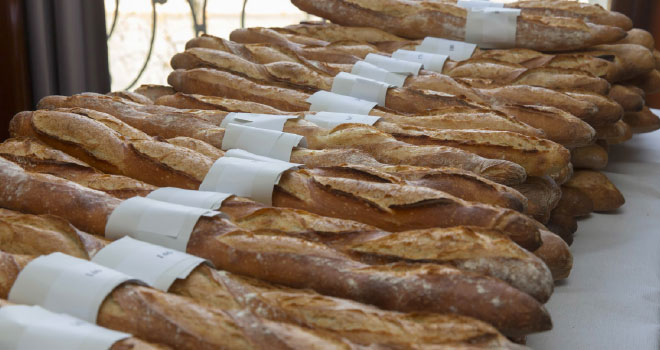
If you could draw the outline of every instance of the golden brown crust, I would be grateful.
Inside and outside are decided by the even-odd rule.
[[[531,216],[538,221],[542,223],[546,223],[550,217],[550,213],[557,204],[560,199],[561,193],[560,187],[550,177],[529,177],[525,183],[514,186],[514,188],[524,195],[528,200],[528,205],[525,213]]]
[[[466,10],[450,4],[424,1],[416,2],[408,2],[393,0],[378,2],[370,0],[336,0],[320,2],[304,0],[296,0],[292,3],[304,11],[330,20],[340,25],[367,26],[379,28],[400,36],[413,39],[419,39],[429,36],[443,37],[454,40],[463,40],[465,35]],[[625,37],[625,31],[619,28],[585,23],[581,19],[536,16],[523,14],[519,17],[515,46],[546,51],[568,50],[587,47],[601,43],[613,42]]]
[[[614,84],[610,90],[608,97],[615,101],[622,106],[624,112],[637,112],[643,109],[645,103],[644,96],[639,94],[634,90],[623,85],[618,84]]]
[[[286,123],[284,131],[306,136],[309,147],[314,149],[335,148],[351,148],[361,150],[371,155],[381,162],[392,164],[422,165],[432,167],[454,166],[468,170],[505,184],[518,183],[525,177],[524,169],[513,163],[497,159],[487,159],[459,149],[442,146],[417,146],[398,141],[393,137],[370,126],[354,124],[342,125],[332,130],[325,130],[305,121],[291,120]],[[131,106],[118,100],[110,100],[106,98],[88,94],[69,97],[52,96],[43,98],[38,106],[47,108],[81,106],[103,110],[153,135],[167,138],[173,135],[193,137],[206,141],[217,147],[221,147],[224,130],[214,127],[220,124],[226,113],[220,112],[200,111],[207,112],[207,121],[196,121],[197,115],[195,111],[175,110],[170,113],[171,108],[162,106],[148,106],[150,111],[157,112],[158,107],[166,109],[163,113],[155,114],[146,112],[138,106]],[[138,147],[144,143],[135,141],[133,146]],[[205,130],[218,131],[206,133]]]
[[[645,94],[655,94],[660,92],[660,70],[654,69],[649,72],[632,79],[625,82],[625,84],[631,84],[639,87],[644,90]]]
[[[637,28],[633,28],[628,30],[626,37],[617,42],[621,44],[634,44],[643,46],[651,50],[655,49],[655,41],[653,35],[647,31],[643,29]]]
[[[593,203],[593,210],[599,212],[616,210],[624,204],[625,200],[623,196],[616,187],[603,173],[596,171],[580,170],[575,172],[571,180],[564,184],[565,187],[572,188],[580,191],[591,199]]]
[[[576,169],[590,169],[597,170],[605,168],[608,162],[608,153],[606,149],[597,144],[571,149],[571,162]]]
[[[174,93],[174,91],[171,86],[158,85],[146,84],[142,85],[135,90],[134,92],[142,95],[146,97],[153,102],[155,102],[157,98],[164,95],[168,95]]]
[[[506,7],[522,9],[522,13],[534,15],[557,17],[570,17],[583,19],[585,22],[610,26],[615,26],[624,30],[628,30],[630,34],[633,23],[632,20],[622,13],[607,10],[599,5],[581,3],[570,1],[525,0],[505,4]]]
[[[513,211],[465,202],[452,196],[427,188],[398,184],[369,183],[364,181],[316,176],[305,170],[291,170],[283,175],[273,195],[273,203],[277,206],[290,206],[318,213],[328,214],[327,209],[332,208],[329,215],[348,219],[365,221],[366,217],[358,211],[363,210],[372,214],[368,222],[389,231],[465,224],[476,225],[501,229],[509,233],[514,240],[523,246],[534,247],[540,243],[537,230],[525,217]],[[86,156],[88,163],[105,165],[106,158],[113,167],[105,166],[111,173],[128,175],[154,185],[190,188],[197,188],[213,163],[211,159],[191,150],[152,140],[139,140],[129,143],[131,149],[140,154],[140,158],[149,161],[137,163],[118,156],[113,147],[123,150],[127,148],[126,142],[122,142],[117,135],[115,145],[107,144],[101,149],[95,148],[88,144],[90,130],[102,130],[96,125],[90,126],[90,120],[74,114],[55,112],[48,122],[54,125],[67,125],[67,128],[58,128],[55,134],[60,138],[80,140],[76,148],[70,148],[58,143],[51,145],[61,150]],[[167,171],[163,176],[154,177],[145,168],[153,164],[159,170]],[[416,212],[424,213],[428,219],[422,220],[415,216]],[[327,200],[337,202],[336,206],[325,206]],[[472,221],[471,215],[478,215],[478,224]],[[446,215],[458,208],[457,214],[452,217]],[[83,129],[87,130],[86,139],[81,139]],[[108,130],[97,139],[107,138]],[[143,163],[139,168],[134,165]]]
[[[384,308],[402,311],[418,311],[453,312],[480,317],[513,334],[519,334],[549,327],[548,315],[532,298],[494,279],[438,265],[414,264],[399,264],[379,266],[368,266],[354,261],[344,255],[326,247],[291,237],[275,234],[259,235],[240,230],[226,220],[202,217],[194,228],[187,252],[207,258],[220,268],[299,288],[311,288],[324,293],[372,303]],[[3,164],[1,168],[4,186],[0,189],[4,206],[35,213],[60,213],[79,227],[95,229],[92,233],[102,234],[106,219],[116,203],[106,195],[43,175],[26,173],[9,164]],[[124,299],[133,293],[125,294],[126,289],[118,288],[104,306],[120,307],[130,315],[131,323],[121,323],[115,318],[98,318],[101,325],[114,325],[135,332],[138,324],[164,325],[159,313],[148,313],[146,300],[181,307],[177,299],[164,300],[154,297],[152,291],[137,286],[139,299]],[[56,205],[44,198],[40,201],[26,201],[32,196],[43,196],[44,185],[54,193],[68,193],[70,199],[63,202],[60,195]],[[80,217],[70,209],[83,201],[87,207],[96,207],[97,215]],[[23,187],[20,195],[6,196],[18,183]],[[393,300],[391,296],[397,290],[397,295],[406,297]],[[312,274],[328,276],[321,279],[311,278]],[[181,342],[167,342],[181,347]],[[497,296],[500,303],[490,302]],[[189,321],[194,322],[198,317],[192,317]],[[227,323],[218,319],[219,324]]]
[[[642,133],[651,132],[660,129],[660,118],[647,107],[645,106],[641,111],[637,112],[626,112],[624,115],[623,120],[626,124],[630,126],[632,133]]]
[[[553,277],[556,281],[568,278],[573,265],[573,257],[567,244],[561,237],[549,231],[541,230],[541,232],[543,239],[543,245],[533,253],[544,261],[550,267]]]
[[[526,105],[527,106],[505,105],[492,107],[498,110],[510,115],[521,121],[544,131],[548,139],[568,147],[573,147],[586,145],[592,143],[595,138],[596,134],[595,130],[588,124],[574,116],[556,108],[550,107]]]

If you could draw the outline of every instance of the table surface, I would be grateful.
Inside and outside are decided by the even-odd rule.
[[[534,349],[595,349],[604,350],[615,349],[660,350],[660,130],[654,133],[634,135],[633,139],[621,145],[611,146],[610,161],[605,173],[624,195],[627,203],[615,213],[599,214],[593,213],[587,218],[580,221],[571,250],[574,256],[574,267],[570,277],[556,286],[554,294],[547,305],[553,319],[554,327],[552,331],[528,337],[528,346]]]

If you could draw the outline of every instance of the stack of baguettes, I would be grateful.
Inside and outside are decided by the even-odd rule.
[[[0,308],[22,268],[37,256],[58,252],[89,260],[109,242],[104,237],[108,217],[126,198],[148,195],[162,186],[196,190],[215,161],[223,157],[224,119],[232,112],[290,115],[282,131],[305,136],[308,145],[292,150],[290,161],[305,166],[285,171],[274,189],[270,206],[237,196],[228,197],[219,208],[228,218],[199,218],[185,251],[209,260],[216,268],[201,264],[186,278],[177,280],[166,292],[132,284],[122,285],[105,298],[97,318],[100,326],[134,334],[111,349],[478,349],[487,348],[518,349],[527,334],[551,329],[551,320],[543,305],[551,297],[554,281],[568,277],[573,261],[568,247],[577,228],[576,217],[619,208],[625,199],[600,170],[606,166],[608,146],[660,128],[660,121],[645,105],[643,95],[660,91],[660,58],[649,33],[633,28],[629,18],[596,6],[567,1],[524,1],[506,5],[521,8],[514,49],[477,50],[463,62],[447,60],[441,72],[422,70],[386,92],[385,102],[368,113],[381,118],[372,125],[343,124],[328,130],[304,119],[311,107],[307,100],[314,92],[331,89],[335,75],[349,71],[370,53],[388,56],[400,49],[414,50],[425,36],[463,39],[466,12],[451,1],[291,0],[298,8],[336,23],[306,23],[280,28],[249,28],[234,31],[228,40],[206,35],[188,41],[185,51],[174,56],[168,86],[145,85],[132,92],[45,97],[35,111],[16,114],[9,127],[12,138],[0,144],[0,255]]]

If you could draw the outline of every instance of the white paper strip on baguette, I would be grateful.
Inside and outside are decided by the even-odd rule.
[[[108,350],[118,341],[131,337],[130,334],[107,329],[68,315],[49,311],[39,306],[15,305],[11,305],[0,308],[0,349],[7,350],[26,350],[47,349],[62,350]]]
[[[323,128],[330,129],[342,124],[352,123],[372,125],[382,118],[381,117],[366,115],[345,113],[327,112],[317,112],[314,114],[305,114],[305,120],[309,121]]]
[[[233,193],[237,195],[250,198],[268,205],[272,205],[272,194],[274,187],[279,181],[283,172],[290,169],[299,167],[300,164],[291,163],[252,154],[243,150],[230,150],[222,157],[215,162],[205,177],[199,189],[203,191],[216,191],[228,193]]]
[[[377,104],[376,102],[364,100],[327,91],[317,91],[305,101],[310,103],[310,111],[323,111],[343,113],[350,113],[367,115]]]
[[[221,123],[220,127],[226,128],[231,123],[244,125],[248,125],[253,127],[272,130],[282,131],[287,120],[296,119],[296,116],[250,113],[234,113],[236,112],[227,114]]]
[[[38,305],[54,312],[63,312],[92,323],[96,323],[98,311],[106,296],[114,290],[120,284],[131,281],[138,282],[133,277],[89,261],[77,258],[61,253],[54,253],[38,257],[27,264],[19,274],[10,291],[8,300],[17,304]]]
[[[359,61],[354,64],[352,68],[351,73],[358,76],[379,81],[398,87],[403,87],[407,76],[402,74],[390,72],[386,70],[364,61]]]
[[[460,0],[457,2],[457,6],[468,9],[477,8],[502,8],[504,7],[504,3],[498,3],[489,1],[479,0]]]
[[[164,202],[142,197],[133,197],[124,201],[113,211],[108,219],[105,230],[106,237],[113,240],[128,236],[147,242],[185,252],[190,236],[195,225],[201,216],[211,217],[216,216],[225,216],[221,212],[205,209]]]
[[[164,187],[151,192],[145,197],[155,200],[187,206],[213,210],[218,210],[226,199],[234,195],[230,193],[226,193],[205,191],[199,191],[170,187]]]
[[[331,92],[353,97],[369,101],[373,101],[381,106],[385,106],[387,91],[392,85],[383,82],[361,77],[356,75],[344,72],[341,72],[334,77]]]
[[[399,49],[392,54],[392,57],[403,60],[420,63],[422,64],[424,69],[442,73],[441,72],[448,57],[449,56],[437,54],[417,51]]]
[[[476,49],[477,45],[476,44],[440,38],[430,37],[426,37],[420,45],[416,46],[416,51],[436,54],[445,55],[452,59],[452,60],[459,61],[470,59]]]
[[[485,8],[476,8],[468,9],[465,30],[465,41],[473,43],[483,48],[508,48],[515,47],[517,26],[517,19],[521,11],[520,9],[500,8],[487,7]]]
[[[421,63],[407,61],[373,53],[369,53],[365,58],[365,62],[369,63],[393,73],[408,75],[418,75],[419,71],[422,67]]]
[[[211,264],[204,259],[183,252],[137,240],[128,237],[124,237],[109,244],[102,249],[93,257],[92,261],[98,264],[121,272],[139,279],[154,288],[167,292],[173,283],[178,279],[184,279],[199,265],[205,263]]]
[[[248,152],[284,161],[290,160],[292,149],[297,146],[306,147],[307,145],[306,139],[300,135],[255,127],[230,123],[225,129],[222,145],[222,150],[237,149],[242,149]]]

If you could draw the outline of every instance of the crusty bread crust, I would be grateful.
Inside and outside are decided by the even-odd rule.
[[[266,235],[242,231],[225,219],[201,217],[193,231],[186,251],[192,254],[208,258],[219,268],[298,288],[311,288],[323,293],[371,303],[386,309],[402,311],[420,311],[451,312],[481,318],[512,334],[519,334],[547,328],[550,321],[544,309],[531,297],[495,279],[439,265],[411,264],[400,263],[380,266],[370,266],[359,263],[330,248],[307,241],[273,232]],[[2,206],[25,212],[43,214],[48,213],[63,216],[77,226],[95,234],[103,235],[107,218],[120,201],[105,194],[47,175],[28,173],[9,162],[1,160],[0,173],[4,186],[0,187]],[[121,299],[125,296],[120,288],[113,293],[113,300]],[[85,208],[85,214],[74,213],[73,208]],[[139,305],[133,305],[140,313],[147,313]],[[490,303],[494,297],[499,297],[500,303]],[[399,297],[394,300],[391,296],[396,290]],[[59,196],[48,197],[44,193],[53,193]],[[141,320],[136,315],[130,319]],[[319,279],[311,276],[326,276]],[[144,320],[155,323],[159,320]],[[112,324],[119,321],[107,320]],[[20,186],[21,192],[14,191]],[[68,200],[62,200],[64,194]]]
[[[465,33],[466,10],[450,4],[425,1],[416,1],[390,0],[384,1],[362,0],[332,0],[323,2],[308,0],[293,0],[292,3],[303,11],[328,19],[337,24],[353,26],[366,26],[375,27],[405,38],[420,39],[430,35],[455,40],[464,40]],[[558,51],[585,48],[590,46],[617,41],[625,37],[626,32],[620,28],[586,23],[580,19],[561,17],[547,17],[523,14],[518,19],[515,47],[529,48],[541,51]]]

